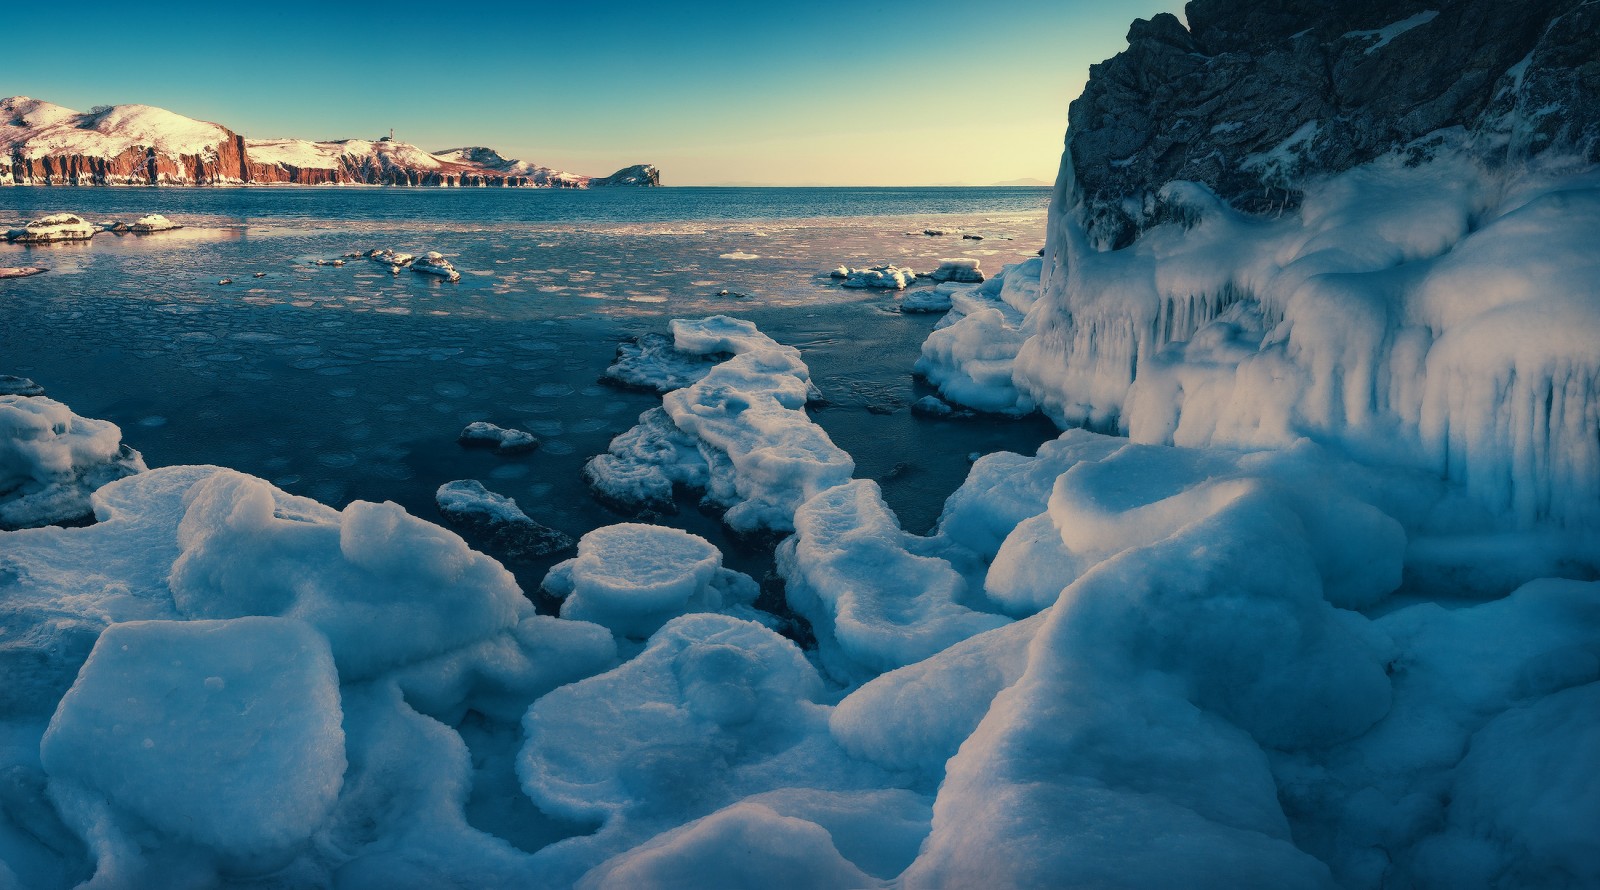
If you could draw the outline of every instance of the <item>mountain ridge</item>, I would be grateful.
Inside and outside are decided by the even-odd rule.
[[[250,139],[216,123],[196,120],[156,106],[132,104],[98,107],[84,113],[23,95],[0,99],[0,185],[161,185],[172,186],[368,184],[404,186],[573,188],[659,185],[659,170],[650,164],[633,165],[606,176],[574,174],[503,156],[487,147],[471,147],[432,152],[389,138],[314,141],[294,138]]]

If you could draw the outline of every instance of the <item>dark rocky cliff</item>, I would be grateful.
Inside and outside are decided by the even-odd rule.
[[[1100,247],[1122,247],[1166,216],[1154,192],[1171,180],[1201,181],[1240,210],[1260,213],[1296,207],[1304,179],[1349,168],[1401,147],[1426,153],[1428,137],[1446,132],[1467,142],[1490,164],[1558,151],[1600,162],[1600,3],[1569,0],[1195,0],[1186,6],[1187,28],[1169,13],[1133,23],[1127,50],[1092,69],[1088,86],[1070,108],[1067,142],[1089,232]]]

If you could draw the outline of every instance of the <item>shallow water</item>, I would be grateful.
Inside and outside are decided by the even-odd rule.
[[[906,407],[924,392],[909,373],[935,317],[895,313],[893,296],[842,289],[826,275],[833,266],[896,262],[930,270],[942,257],[975,256],[988,271],[1034,254],[1043,232],[1045,189],[679,189],[595,191],[340,189],[0,189],[0,227],[65,208],[99,222],[161,211],[187,228],[149,236],[100,235],[90,243],[43,247],[0,246],[0,265],[46,265],[48,275],[0,282],[0,372],[30,375],[81,415],[112,419],[151,464],[216,463],[261,476],[287,490],[339,506],[352,499],[395,500],[420,516],[437,519],[432,494],[442,482],[469,477],[516,499],[533,518],[574,535],[623,518],[588,497],[580,466],[660,398],[597,384],[620,339],[666,328],[667,319],[723,313],[748,317],[777,340],[800,348],[829,404],[813,416],[857,461],[857,476],[877,479],[908,530],[925,531],[966,472],[970,452],[1032,449],[1056,431],[1043,421],[965,423],[917,419]],[[310,263],[376,247],[446,253],[463,274],[456,284],[355,259],[337,268]],[[546,441],[534,454],[506,459],[455,444],[461,426],[476,419],[531,430]],[[722,536],[716,519],[690,508],[665,520],[708,536],[729,551],[730,564],[761,572],[768,557]],[[526,587],[536,586],[545,565],[514,566]]]

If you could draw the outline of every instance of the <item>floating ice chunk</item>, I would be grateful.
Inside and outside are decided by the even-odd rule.
[[[436,491],[436,503],[447,520],[481,538],[494,551],[503,553],[505,558],[517,560],[534,559],[571,548],[574,542],[569,535],[538,523],[524,513],[514,499],[489,491],[478,480],[459,480],[443,484]]]
[[[547,592],[562,598],[561,617],[601,624],[620,636],[643,640],[673,617],[693,612],[724,612],[755,618],[751,605],[759,594],[759,586],[745,574],[722,568],[722,553],[707,540],[674,528],[633,523],[625,523],[594,529],[580,539],[577,556],[552,568],[542,584]]]
[[[677,349],[671,337],[653,333],[646,334],[618,346],[616,358],[603,374],[605,380],[622,386],[664,393],[693,384],[705,376],[716,362],[725,357],[714,353],[710,355]]]
[[[71,213],[61,213],[46,216],[28,223],[22,228],[9,231],[7,235],[9,240],[24,243],[43,243],[70,240],[89,240],[99,231],[98,227]]]
[[[182,228],[179,224],[173,222],[161,214],[150,214],[139,218],[129,227],[129,231],[139,234],[146,234]]]
[[[725,522],[736,531],[789,530],[794,509],[810,495],[849,479],[855,465],[804,412],[804,405],[817,394],[797,349],[776,344],[749,322],[718,316],[696,321],[673,320],[675,348],[694,354],[732,353],[734,357],[718,364],[697,382],[664,395],[661,413],[645,412],[638,426],[614,440],[608,453],[588,462],[584,476],[601,496],[627,504],[669,505],[674,483],[705,488],[705,502],[726,509]]]
[[[934,281],[945,282],[980,283],[984,281],[984,275],[979,269],[980,262],[976,259],[966,258],[941,260],[939,267],[929,275]]]
[[[843,682],[857,681],[921,660],[961,640],[1008,623],[1004,617],[976,612],[960,603],[967,593],[966,581],[946,560],[914,552],[921,540],[903,532],[874,481],[854,480],[829,488],[806,501],[794,515],[795,534],[780,545],[777,558],[790,606],[809,620],[818,638],[819,655],[828,672]]]
[[[47,272],[48,268],[38,267],[0,267],[0,280],[30,277]]]
[[[528,432],[516,429],[503,428],[487,422],[479,421],[468,424],[459,435],[458,442],[465,446],[481,446],[494,447],[496,454],[507,455],[527,453],[539,448],[542,443],[539,438]]]
[[[248,476],[224,471],[198,484],[187,494],[188,506],[177,535],[182,552],[172,567],[170,586],[177,610],[189,618],[228,618],[253,614],[301,617],[328,636],[343,680],[366,677],[473,642],[514,625],[528,605],[511,575],[494,560],[473,551],[457,535],[413,517],[396,504],[354,501],[341,512],[324,507],[293,516],[280,516],[270,485]]]
[[[450,262],[437,252],[429,252],[422,257],[415,259],[410,265],[411,271],[443,278],[448,281],[455,282],[460,280],[460,274]]]
[[[284,618],[244,618],[228,621],[122,623],[107,629],[57,710],[39,752],[64,815],[85,837],[119,836],[135,844],[153,828],[162,844],[194,844],[232,873],[266,873],[286,865],[333,809],[346,765],[338,682],[325,638],[302,622]],[[101,861],[101,870],[115,875],[117,863]]]
[[[84,520],[92,514],[89,497],[94,490],[111,481],[146,470],[140,454],[121,443],[121,429],[109,422],[76,416],[66,405],[41,396],[0,395],[0,529],[13,529]]]

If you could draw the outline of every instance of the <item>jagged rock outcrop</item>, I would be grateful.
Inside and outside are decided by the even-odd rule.
[[[590,185],[659,185],[659,172],[651,165],[637,165],[600,179],[503,157],[488,147],[467,147],[432,153],[389,137],[373,141],[350,139],[318,142],[296,139],[249,140],[217,124],[194,120],[159,108],[140,105],[107,106],[83,113],[24,96],[0,100],[0,185],[113,185],[354,184],[449,187],[541,187],[584,188]]]
[[[628,167],[618,171],[610,176],[592,179],[589,183],[590,187],[607,186],[637,186],[654,187],[660,185],[660,173],[657,167],[647,164],[641,164]]]
[[[1127,50],[1091,69],[1089,84],[1070,108],[1067,140],[1091,238],[1099,247],[1125,247],[1141,231],[1170,217],[1154,192],[1170,180],[1199,181],[1240,210],[1259,213],[1293,209],[1302,197],[1297,183],[1309,176],[1342,171],[1444,129],[1462,127],[1490,163],[1558,150],[1600,161],[1600,4],[1578,0],[1353,0],[1349,2],[1196,0],[1185,7],[1189,28],[1169,13],[1133,23]]]

